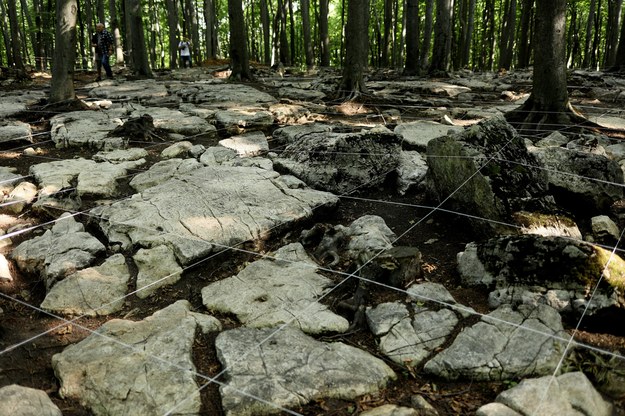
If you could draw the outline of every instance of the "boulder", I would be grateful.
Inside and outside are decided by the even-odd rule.
[[[276,123],[283,125],[286,124],[301,124],[309,122],[311,117],[311,111],[307,108],[301,105],[290,104],[286,103],[278,103],[270,106],[269,110],[272,114]]]
[[[19,416],[62,416],[62,412],[52,401],[44,391],[13,384],[0,388],[0,414],[4,415]]]
[[[465,128],[458,126],[451,126],[432,121],[421,120],[419,121],[399,124],[395,128],[393,132],[403,139],[402,145],[406,148],[412,148],[423,151],[426,150],[428,143],[435,138],[445,136],[451,133],[461,133]]]
[[[220,386],[223,409],[227,415],[249,416],[263,414],[278,414],[282,409],[302,406],[316,399],[336,398],[350,400],[362,395],[374,393],[385,387],[388,382],[396,378],[395,373],[381,360],[360,349],[338,342],[319,342],[293,327],[260,329],[240,328],[220,333],[215,342],[218,357],[226,373],[227,382]]]
[[[180,158],[184,158],[185,155],[188,154],[189,150],[193,147],[193,143],[186,141],[181,141],[173,144],[164,149],[161,153],[161,158],[165,159]]]
[[[315,133],[320,134],[326,133],[332,131],[332,127],[329,125],[318,123],[309,123],[307,124],[301,124],[286,126],[275,130],[272,135],[274,142],[280,145],[285,145],[293,143],[303,138],[306,138],[310,135]]]
[[[220,140],[219,145],[236,151],[237,155],[240,157],[251,157],[266,154],[269,150],[269,146],[266,136],[261,132],[252,132],[237,136],[233,136],[227,139]]]
[[[217,137],[216,127],[210,124],[203,118],[196,116],[185,114],[180,111],[169,109],[171,108],[143,107],[135,109],[130,115],[130,117],[139,117],[145,114],[151,115],[153,121],[154,127],[158,129],[162,129],[169,132],[181,134],[186,136],[197,135],[206,135],[210,137]]]
[[[219,82],[217,83],[208,83],[196,84],[191,88],[180,90],[175,93],[188,101],[200,104],[203,103],[217,105],[224,107],[236,107],[248,105],[267,105],[275,103],[277,100],[269,94],[260,91],[250,86],[240,84]]]
[[[317,273],[317,265],[306,253],[300,243],[294,243],[283,247],[274,253],[252,263],[235,276],[211,284],[202,289],[203,304],[211,311],[234,314],[246,326],[257,328],[269,327],[286,324],[294,326],[307,333],[318,334],[329,332],[344,332],[350,327],[346,319],[333,313],[324,305],[317,302],[333,285],[333,281]]]
[[[232,134],[237,134],[257,130],[266,130],[274,123],[273,115],[266,110],[254,107],[240,107],[235,109],[217,111],[215,115],[215,119],[218,127]]]
[[[0,143],[13,142],[33,142],[32,133],[30,124],[25,123],[17,121],[13,122],[3,123],[4,125],[0,126]]]
[[[51,127],[51,137],[57,148],[78,147],[91,147],[100,150],[106,150],[119,149],[125,147],[122,139],[115,137],[108,137],[108,134],[117,127],[123,124],[121,117],[126,116],[123,114],[111,114],[105,111],[79,111],[60,114],[55,116],[50,119]]]
[[[52,357],[52,367],[61,384],[59,391],[60,397],[78,400],[90,409],[96,416],[131,414],[151,415],[160,414],[184,415],[199,414],[201,406],[200,394],[196,380],[197,375],[192,358],[192,349],[197,327],[206,332],[220,331],[222,325],[214,318],[190,311],[190,304],[185,300],[181,300],[138,322],[116,319],[104,323],[100,328],[82,341],[69,347]]]
[[[127,81],[120,84],[112,83],[108,83],[97,86],[89,92],[89,97],[94,98],[105,98],[118,101],[130,101],[136,103],[145,103],[156,98],[161,99],[167,98],[169,93],[164,83],[151,79],[144,80]]]
[[[402,151],[400,155],[399,164],[397,168],[397,190],[400,195],[405,195],[408,190],[413,187],[418,188],[423,187],[427,172],[427,162],[419,152],[413,151]]]
[[[31,183],[24,181],[15,186],[8,194],[3,196],[0,200],[1,201],[0,208],[0,212],[12,214],[19,214],[37,198],[37,186]]]
[[[97,162],[102,162],[119,163],[133,161],[139,161],[148,157],[149,153],[145,149],[141,148],[128,148],[126,149],[122,149],[107,151],[101,151],[93,155],[92,159]]]
[[[363,132],[361,133],[312,133],[306,136],[306,140],[299,140],[288,145],[280,155],[273,159],[276,169],[285,171],[299,178],[314,188],[342,194],[350,192],[357,188],[378,186],[384,182],[386,175],[395,170],[399,164],[400,146],[400,140],[395,134]]]

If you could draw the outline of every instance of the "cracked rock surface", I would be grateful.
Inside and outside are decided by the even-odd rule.
[[[0,388],[0,414],[4,415],[19,416],[30,416],[34,415],[41,416],[61,416],[62,414],[59,408],[55,405],[44,391],[13,384]]]
[[[281,407],[292,407],[305,404],[317,398],[333,398],[348,399],[377,391],[397,376],[384,362],[368,353],[340,342],[330,343],[317,341],[294,328],[286,328],[274,334],[278,328],[255,329],[249,328],[241,328],[222,332],[215,340],[218,357],[227,372],[228,382],[220,387],[225,414],[237,416],[280,413]]]
[[[191,354],[196,328],[200,325],[204,331],[217,331],[221,329],[219,322],[214,318],[190,311],[189,301],[181,300],[138,322],[115,319],[107,322],[94,333],[79,343],[66,348],[63,352],[52,356],[52,366],[61,383],[60,395],[80,400],[96,415],[152,415],[161,414],[184,415],[199,414],[201,403]]]

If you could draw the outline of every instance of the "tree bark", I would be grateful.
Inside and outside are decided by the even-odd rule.
[[[603,66],[610,69],[615,63],[616,51],[618,44],[618,40],[621,16],[622,4],[623,0],[608,0],[608,20],[606,30],[606,45]]]
[[[587,19],[586,30],[584,46],[584,56],[582,64],[583,68],[589,68],[591,64],[592,48],[591,50],[592,44],[593,32],[595,17],[596,4],[596,0],[591,0],[590,2],[588,18]]]
[[[543,133],[562,128],[573,123],[583,123],[588,121],[577,113],[570,104],[567,90],[566,53],[566,0],[537,0],[535,36],[541,40],[541,47],[535,51],[533,73],[533,86],[531,95],[528,99],[519,109],[507,114],[506,118],[522,132]]]
[[[314,58],[311,37],[310,19],[309,0],[300,0],[300,4],[302,17],[302,25],[304,45],[305,58],[305,62],[307,69],[313,68],[314,64]]]
[[[152,73],[148,61],[144,32],[142,17],[141,2],[140,0],[126,0],[126,12],[128,16],[130,35],[130,52],[132,69],[135,74],[141,77],[152,78]]]
[[[117,13],[115,0],[110,0],[109,3],[110,27],[110,32],[115,39],[116,61],[116,65],[124,65],[124,56],[123,51],[121,34],[119,28],[119,22],[117,17]]]
[[[35,25],[33,24],[33,20],[29,11],[28,6],[26,0],[21,0],[21,4],[22,12],[23,16],[25,16],[27,24],[27,31],[30,35],[29,37],[33,52],[36,57],[37,52],[37,48],[36,31]],[[33,6],[37,2],[33,1]]]
[[[610,71],[614,71],[625,72],[625,19],[621,19],[621,25],[620,38],[617,50],[615,56],[615,60],[614,65],[610,69]]]
[[[381,47],[381,56],[380,67],[388,67],[389,65],[390,42],[391,36],[393,17],[393,4],[392,0],[384,0],[383,32],[383,35]]]
[[[424,25],[423,42],[419,61],[419,65],[421,69],[426,69],[429,65],[429,58],[431,47],[431,43],[433,27],[433,20],[434,0],[426,0],[425,21]]]
[[[260,4],[261,10],[261,20],[263,35],[263,52],[264,62],[267,66],[271,64],[271,32],[269,11],[267,3],[267,0],[261,0]]]
[[[516,27],[516,0],[506,0],[504,9],[505,13],[505,17],[503,21],[502,33],[500,45],[500,50],[499,69],[509,70],[512,64],[514,49],[514,38]]]
[[[216,22],[216,15],[215,4],[214,0],[204,0],[204,18],[206,27],[205,36],[206,50],[207,58],[214,59],[217,55],[217,37],[215,24]]]
[[[249,58],[247,49],[246,32],[242,4],[242,0],[228,0],[228,8],[230,31],[230,56],[232,72],[229,79],[240,81],[244,79],[251,80],[252,78],[249,66]]]
[[[9,5],[8,10],[9,24],[10,28],[11,40],[10,44],[11,48],[12,62],[9,62],[18,73],[25,75],[25,68],[21,49],[22,41],[20,34],[18,17],[17,16],[17,11],[15,5]]]
[[[321,60],[321,67],[330,67],[329,35],[328,15],[329,11],[329,0],[319,0],[319,34],[320,38]]]
[[[362,93],[366,93],[367,89],[364,80],[364,73],[367,67],[368,47],[369,5],[369,0],[348,0],[348,13],[346,29],[346,53],[345,62],[340,89],[340,95],[354,98]]]
[[[449,70],[452,39],[452,24],[453,0],[437,0],[435,29],[434,34],[434,42],[432,60],[429,70],[430,73],[445,72]]]
[[[532,20],[534,5],[534,0],[523,0],[522,4],[521,25],[518,40],[517,68],[525,68],[529,65],[531,52],[531,46],[530,25]]]
[[[179,40],[177,31],[178,29],[178,10],[176,0],[166,0],[167,11],[167,15],[169,46],[170,69],[174,69],[177,68],[178,53],[178,48]]]
[[[418,61],[419,53],[419,0],[407,0],[405,13],[406,15],[406,59],[404,69],[404,75],[416,75],[419,71],[419,65]]]
[[[52,71],[52,76],[49,101],[52,104],[75,99],[75,92],[73,83],[74,69],[74,64],[76,56],[76,32],[77,10],[77,0],[57,0],[56,11],[55,48]]]

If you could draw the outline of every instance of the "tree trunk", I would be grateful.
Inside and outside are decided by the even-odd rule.
[[[407,0],[405,13],[406,15],[406,58],[404,70],[404,75],[414,75],[418,74],[419,70],[418,58],[419,54],[419,0]]]
[[[201,60],[199,45],[199,35],[197,13],[194,0],[185,0],[185,5],[183,14],[184,18],[185,34],[191,42],[191,53],[193,62],[200,62]]]
[[[109,0],[110,29],[111,29],[110,33],[112,34],[115,40],[116,58],[116,65],[120,66],[124,64],[124,56],[123,51],[121,34],[119,28],[119,22],[117,17],[117,13],[115,0]]]
[[[348,12],[346,30],[346,53],[345,62],[340,89],[340,95],[354,98],[361,93],[366,93],[367,89],[364,82],[364,73],[367,67],[368,48],[369,0],[348,0]]]
[[[10,63],[16,69],[18,73],[25,75],[25,70],[21,48],[22,44],[19,27],[19,23],[17,15],[17,11],[15,5],[9,5],[8,10],[8,14],[10,27],[11,39],[10,46],[11,44],[11,54],[13,59]]]
[[[81,5],[80,1],[77,1],[77,6],[78,26],[79,30],[78,35],[78,40],[80,52],[81,64],[81,69],[86,70],[88,69],[88,59],[87,52],[88,50],[85,44],[85,30],[83,18],[82,19]]]
[[[585,37],[584,48],[584,56],[582,64],[582,67],[587,68],[591,65],[591,58],[592,52],[591,48],[593,35],[593,31],[595,16],[596,4],[596,0],[590,0],[589,12],[587,20]]]
[[[27,33],[29,33],[30,42],[33,50],[33,53],[36,57],[37,53],[37,48],[36,29],[34,24],[30,13],[28,7],[26,0],[21,0],[22,15],[25,16],[27,23]],[[37,3],[34,0],[33,3]]]
[[[610,71],[614,71],[625,72],[625,19],[621,19],[621,25],[620,38],[617,50],[615,56],[615,60],[614,65],[610,69]]]
[[[73,82],[74,70],[74,64],[76,56],[76,32],[77,10],[77,0],[57,0],[56,11],[55,48],[52,71],[52,76],[49,101],[51,104],[75,99],[75,94]]]
[[[289,45],[287,34],[287,14],[288,0],[278,0],[279,28],[279,51],[280,61],[286,66],[290,66],[291,64]]]
[[[158,14],[158,9],[155,7],[154,0],[148,0],[148,8],[149,14],[148,18],[150,27],[149,34],[149,48],[148,52],[149,56],[149,61],[152,68],[156,68],[157,59],[156,44],[156,36],[159,31]]]
[[[142,17],[141,0],[126,0],[126,12],[128,17],[130,36],[130,53],[132,69],[135,74],[141,77],[152,78],[152,73],[148,61]]]
[[[293,8],[293,0],[288,0],[289,21],[290,25],[290,65],[296,65],[297,61],[297,56],[296,49],[297,43],[295,27],[295,22]]]
[[[36,65],[38,70],[42,71],[46,70],[47,66],[45,59],[45,52],[43,30],[43,2],[40,0],[35,0],[34,3],[35,20],[36,30],[36,40],[35,55]]]
[[[425,20],[423,38],[423,44],[421,49],[421,53],[419,61],[419,65],[421,69],[426,69],[429,65],[429,58],[431,47],[431,42],[433,27],[433,18],[434,0],[426,0]]]
[[[217,47],[216,43],[217,37],[215,28],[216,16],[215,4],[214,0],[204,0],[204,17],[206,28],[205,32],[205,36],[206,50],[207,58],[214,59],[217,55]]]
[[[537,0],[535,35],[541,42],[541,47],[534,52],[533,83],[532,93],[526,102],[518,109],[506,115],[509,121],[523,133],[543,133],[561,128],[574,122],[582,123],[587,121],[576,112],[570,104],[567,90],[566,51],[566,0]]]
[[[177,68],[178,52],[179,37],[177,32],[178,28],[178,10],[176,0],[166,0],[167,12],[167,19],[169,36],[169,47],[170,69],[174,69]]]
[[[602,7],[602,1],[598,0],[597,10],[595,14],[594,25],[594,32],[590,62],[590,66],[593,68],[597,68],[599,61],[599,48],[601,41],[601,30],[603,18],[601,9]]]
[[[328,17],[329,9],[329,0],[319,0],[319,34],[320,38],[321,60],[321,67],[330,67],[329,35]]]
[[[229,79],[239,80],[246,79],[251,81],[252,78],[249,66],[249,60],[246,41],[246,32],[242,4],[242,0],[228,0],[228,8],[230,31],[230,56],[232,72]]]
[[[523,0],[522,4],[521,25],[518,40],[517,68],[526,68],[529,64],[531,51],[530,44],[531,46],[530,25],[532,20],[534,4],[534,0]]]
[[[509,70],[511,67],[513,59],[514,47],[514,40],[516,28],[516,0],[506,0],[505,7],[505,17],[503,21],[502,33],[500,47],[500,52],[499,69]]]
[[[4,48],[7,56],[7,65],[12,65],[13,61],[11,43],[11,37],[9,31],[10,31],[9,26],[6,9],[6,4],[2,1],[0,1],[0,12],[1,14],[0,21],[2,24],[2,28]]]
[[[449,70],[450,57],[451,53],[452,31],[452,23],[453,0],[437,0],[437,6],[432,61],[429,69],[429,73],[446,72]]]
[[[261,19],[263,34],[263,52],[264,62],[267,66],[271,64],[271,45],[270,41],[271,37],[270,18],[267,4],[267,0],[261,0],[260,6],[261,8]]]
[[[105,9],[104,0],[97,0],[96,5],[96,11],[98,19],[98,22],[103,23],[105,23]]]
[[[309,0],[300,0],[300,4],[302,17],[302,26],[304,42],[305,62],[307,69],[313,68],[314,64],[314,58],[311,37],[310,19]]]
[[[383,32],[383,35],[381,47],[381,56],[380,67],[388,67],[389,65],[390,42],[391,36],[393,17],[393,4],[392,0],[384,0]]]
[[[616,51],[618,44],[618,40],[621,16],[622,4],[623,0],[608,0],[608,20],[606,30],[606,40],[604,62],[604,67],[609,68],[615,64]]]

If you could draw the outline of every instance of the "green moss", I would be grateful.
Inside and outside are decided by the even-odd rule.
[[[621,290],[625,290],[625,261],[619,256],[599,247],[594,246],[596,254],[593,258],[595,265],[592,266],[599,268],[599,276],[605,270],[604,280],[612,287],[617,288]]]

